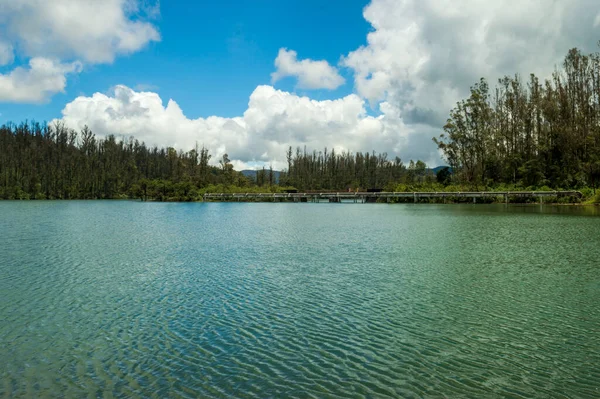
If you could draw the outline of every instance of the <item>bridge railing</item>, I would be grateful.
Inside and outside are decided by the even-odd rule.
[[[584,197],[580,191],[466,191],[464,192],[332,192],[316,193],[312,192],[294,193],[208,193],[203,196],[206,199],[214,199],[237,198],[235,199],[250,198],[264,199],[269,198],[286,198],[297,199],[299,198],[324,199],[339,198],[337,199],[376,198],[417,198],[462,197],[476,198],[483,197],[499,197],[503,196],[514,197],[561,197],[570,196],[580,198]]]

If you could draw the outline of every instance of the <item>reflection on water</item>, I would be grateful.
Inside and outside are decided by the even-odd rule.
[[[597,207],[566,206],[326,204],[173,204],[109,201],[0,202],[0,397],[419,397],[423,396],[472,397],[600,397],[600,233]]]

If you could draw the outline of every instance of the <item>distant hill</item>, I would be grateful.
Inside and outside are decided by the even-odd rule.
[[[256,176],[257,172],[256,170],[243,170],[239,172],[241,173],[245,176],[253,179],[256,180]],[[281,172],[282,171],[275,171],[274,169],[273,173],[274,173],[275,182],[278,183]],[[268,175],[268,169],[267,171],[267,177]]]
[[[431,169],[432,172],[437,175],[438,172],[443,169],[447,167],[449,168],[451,174],[453,172],[451,167],[445,166],[438,166],[436,167]]]

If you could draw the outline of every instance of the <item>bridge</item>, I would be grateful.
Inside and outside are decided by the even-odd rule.
[[[478,198],[488,198],[501,199],[508,204],[509,198],[534,198],[543,204],[545,198],[572,197],[580,199],[584,196],[578,191],[470,191],[468,192],[314,192],[292,193],[208,193],[203,196],[204,201],[258,201],[281,202],[331,202],[335,203],[346,202],[362,203],[375,202],[393,202],[393,199],[401,199],[405,202],[411,199],[416,203],[421,199],[438,198],[446,199],[471,198],[475,204]]]

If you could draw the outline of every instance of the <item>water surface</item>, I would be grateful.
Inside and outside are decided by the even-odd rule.
[[[319,397],[600,397],[600,219],[596,208],[487,205],[285,204],[208,203],[176,204],[109,201],[29,202],[0,202],[0,397]]]

